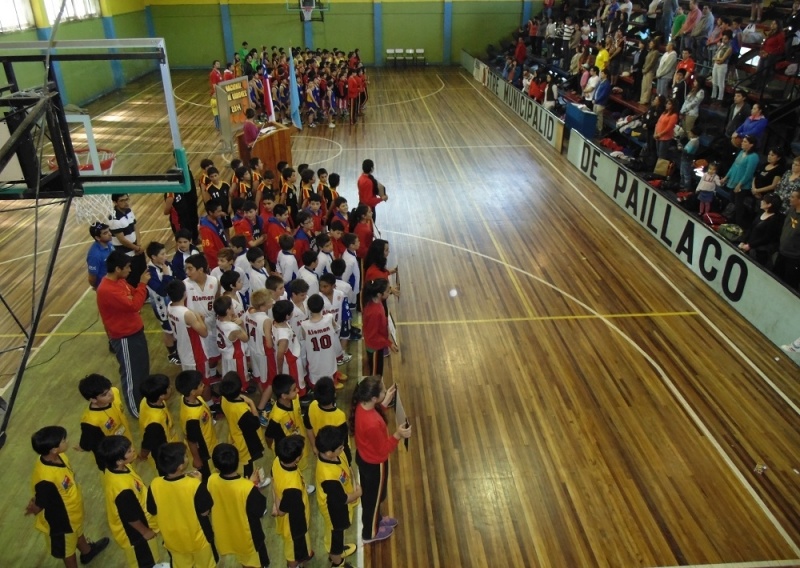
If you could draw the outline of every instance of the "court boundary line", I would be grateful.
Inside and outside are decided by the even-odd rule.
[[[422,100],[431,96],[433,96],[444,90],[446,86],[444,81],[437,72],[436,77],[440,81],[441,85],[438,89],[430,93],[413,98],[405,100],[399,101],[394,101],[389,103],[377,104],[373,104],[368,108],[380,108],[384,107],[410,103],[411,102]],[[414,89],[419,93],[419,89]]]
[[[509,323],[542,322],[599,319],[598,316],[590,314],[582,314],[580,315],[540,316],[520,317],[498,318],[487,318],[452,320],[411,321],[395,323],[398,327],[403,326],[425,326],[448,325],[457,325],[462,324],[467,325],[487,323]],[[697,315],[697,312],[686,311],[688,312],[668,312],[604,314],[600,317],[614,319],[652,318],[671,317],[689,317]]]
[[[648,568],[764,568],[787,567],[795,567],[799,565],[797,560],[764,560],[762,561],[749,561],[726,563],[694,564],[692,565],[667,565],[652,567]]]
[[[773,381],[766,374],[753,360],[749,357],[715,324],[709,318],[674,282],[667,277],[664,273],[647,255],[634,245],[630,238],[599,209],[592,200],[577,187],[573,181],[558,168],[553,163],[506,115],[502,113],[500,108],[474,85],[469,80],[463,73],[459,72],[460,76],[485,100],[490,103],[492,107],[529,145],[550,167],[552,171],[558,174],[574,190],[639,257],[691,308],[695,310],[703,320],[714,332],[737,355],[794,411],[796,415],[800,416],[800,407]]]
[[[465,252],[502,265],[511,270],[526,276],[565,297],[595,316],[645,359],[660,379],[661,384],[669,391],[690,420],[704,435],[745,491],[750,494],[754,502],[800,560],[800,549],[763,500],[723,448],[692,406],[670,378],[662,366],[634,340],[608,318],[602,315],[581,300],[551,283],[523,269],[483,253],[454,244],[418,235],[396,231],[384,230],[384,232],[441,245]]]
[[[313,139],[322,140],[334,144],[339,147],[339,152],[333,156],[324,159],[319,161],[309,163],[309,166],[321,164],[330,161],[339,157],[343,153],[344,149],[342,145],[334,140],[320,136],[302,136],[295,139],[296,140],[308,139],[313,140]],[[326,150],[313,149],[315,150],[306,150],[309,152],[322,151]]]

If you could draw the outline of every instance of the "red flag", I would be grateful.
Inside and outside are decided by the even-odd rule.
[[[264,75],[263,79],[265,83],[264,88],[264,101],[263,101],[265,113],[267,116],[269,121],[271,122],[275,121],[275,117],[273,104],[271,92],[270,79],[268,75]]]

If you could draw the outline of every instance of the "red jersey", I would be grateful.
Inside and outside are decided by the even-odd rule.
[[[223,81],[228,81],[234,78],[235,78],[233,71],[226,68],[223,72]]]
[[[374,209],[377,205],[381,203],[381,198],[375,195],[375,187],[376,187],[374,179],[368,174],[362,174],[359,178],[357,184],[360,204],[364,204]]]
[[[199,234],[201,238],[203,247],[203,252],[207,260],[209,270],[216,268],[218,264],[217,255],[218,251],[228,245],[224,227],[221,223],[215,224],[206,217],[202,217],[199,226]]]
[[[378,265],[373,264],[366,269],[364,277],[365,282],[382,279],[388,280],[390,275],[388,270],[382,269],[377,266]]]
[[[291,235],[291,229],[286,225],[280,222],[274,217],[270,217],[266,225],[267,237],[265,244],[266,250],[266,257],[274,266],[277,261],[277,256],[281,249],[278,240],[282,234],[286,234]]]
[[[212,69],[209,76],[211,96],[214,96],[215,92],[215,88],[216,84],[220,83],[223,79],[222,75],[218,69]]]
[[[362,308],[362,324],[363,336],[366,348],[372,351],[377,351],[390,347],[392,343],[389,337],[388,320],[382,302],[369,301]]]
[[[389,456],[396,448],[398,444],[398,440],[387,432],[387,424],[377,410],[373,409],[369,410],[364,409],[361,404],[357,404],[355,410],[355,425],[354,438],[359,457],[368,463],[376,465],[386,462]]]
[[[298,267],[302,267],[304,264],[302,258],[305,252],[310,249],[310,237],[301,227],[295,235],[294,253],[297,261]]]
[[[353,75],[348,78],[348,99],[354,99],[358,98],[360,86],[360,82],[356,75]]]
[[[374,233],[372,221],[361,222],[356,225],[353,232],[359,237],[359,247],[356,252],[356,256],[360,259],[365,258],[368,250],[374,239]]]
[[[333,254],[335,259],[341,258],[344,253],[346,249],[345,245],[340,241],[342,240],[331,237],[331,241],[333,248]]]

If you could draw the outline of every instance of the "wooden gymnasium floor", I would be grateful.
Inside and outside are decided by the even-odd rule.
[[[373,72],[365,124],[303,131],[294,137],[294,161],[342,173],[344,194],[355,200],[355,182],[362,159],[372,158],[391,199],[378,210],[379,225],[400,259],[402,299],[394,308],[400,327],[403,355],[390,358],[390,374],[400,384],[415,432],[408,449],[392,455],[388,510],[402,521],[392,540],[365,548],[365,567],[549,567],[719,565],[747,567],[800,565],[800,421],[798,369],[669,254],[461,70],[431,69]],[[33,456],[26,440],[35,427],[54,422],[66,425],[76,438],[82,405],[74,384],[86,372],[97,371],[118,377],[84,283],[85,228],[72,225],[64,241],[42,331],[46,339],[21,391],[0,470],[3,566],[51,565],[22,510],[29,496],[27,481]],[[117,171],[161,171],[165,131],[152,82],[142,81],[92,107],[99,142],[120,152]],[[222,161],[206,104],[206,73],[174,73],[182,132],[194,166],[206,155]],[[22,293],[32,265],[20,259],[31,240],[30,211],[1,214],[0,267]],[[89,456],[72,453],[85,489],[89,536],[107,533],[97,481]],[[168,237],[159,197],[136,196],[132,202],[147,239]],[[172,374],[154,331],[151,337],[154,368]],[[113,547],[100,564],[120,566],[122,556]],[[272,565],[282,565],[279,549],[271,536]],[[313,566],[327,566],[321,544]],[[3,320],[4,342],[14,330]],[[753,471],[760,462],[768,466],[762,474]],[[272,520],[263,523],[272,535]]]

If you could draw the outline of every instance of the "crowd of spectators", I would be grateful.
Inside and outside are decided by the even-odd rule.
[[[726,221],[739,227],[738,247],[796,289],[800,280],[799,267],[787,268],[786,259],[800,260],[800,233],[789,218],[794,208],[792,192],[800,188],[800,157],[792,160],[790,139],[772,134],[765,107],[774,109],[783,101],[770,97],[768,87],[775,88],[777,74],[787,75],[779,84],[797,82],[797,60],[800,53],[800,1],[795,1],[790,15],[761,23],[761,3],[754,3],[750,21],[712,13],[726,10],[724,5],[690,1],[686,10],[674,0],[654,0],[635,7],[630,0],[602,0],[596,9],[564,10],[562,19],[552,5],[517,30],[514,44],[497,63],[503,77],[550,110],[563,113],[562,104],[569,101],[583,104],[597,114],[597,136],[615,136],[626,149],[627,158],[650,171],[662,162],[681,166],[663,170],[677,173],[666,185],[681,194],[684,206],[695,211],[724,213]],[[719,181],[711,195],[697,188],[711,162],[715,171],[710,179]],[[706,215],[708,224],[718,224],[720,218]]]

